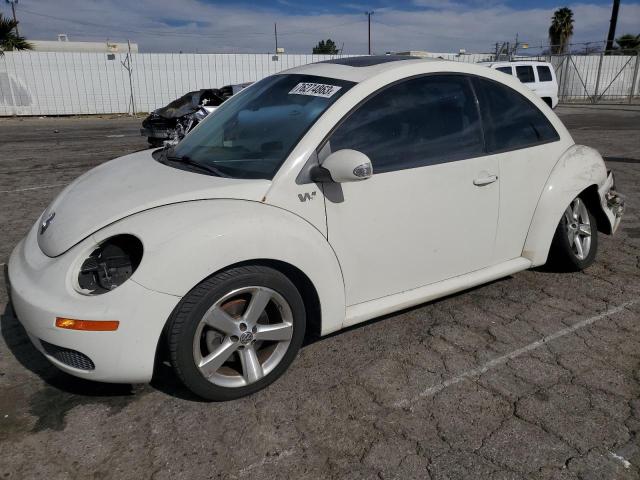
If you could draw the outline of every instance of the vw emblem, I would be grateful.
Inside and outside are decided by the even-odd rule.
[[[53,212],[44,220],[43,220],[40,226],[40,234],[42,235],[48,228],[52,222],[55,216],[55,212]]]
[[[251,342],[252,341],[254,337],[253,333],[249,331],[245,331],[245,332],[241,334],[240,338],[240,342],[243,344],[247,344]]]

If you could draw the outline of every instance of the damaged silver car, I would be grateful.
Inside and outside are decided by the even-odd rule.
[[[155,110],[142,121],[141,135],[147,137],[148,142],[151,147],[159,147],[165,144],[175,145],[192,129],[226,100],[251,84],[249,83],[224,86],[218,89],[203,89],[190,92],[171,102],[164,107]]]

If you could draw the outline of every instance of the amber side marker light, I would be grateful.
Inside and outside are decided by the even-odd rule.
[[[118,329],[119,325],[119,321],[110,320],[108,321],[80,320],[57,317],[55,323],[56,327],[66,329],[86,331],[114,331]]]

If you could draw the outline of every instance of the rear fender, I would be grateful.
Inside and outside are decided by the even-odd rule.
[[[607,177],[606,167],[602,158],[596,150],[585,146],[572,145],[560,158],[552,170],[540,197],[532,219],[524,246],[522,256],[530,260],[533,267],[546,263],[551,244],[555,231],[564,211],[573,199],[588,189],[597,191],[598,195],[606,189]],[[596,212],[596,217],[600,216],[600,212]],[[595,204],[601,204],[601,199]]]

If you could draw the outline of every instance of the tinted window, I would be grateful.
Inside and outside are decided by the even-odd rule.
[[[538,76],[540,82],[552,81],[552,75],[549,67],[547,66],[537,66],[537,70]]]
[[[512,75],[512,68],[510,67],[497,67],[496,70],[507,74]]]
[[[558,134],[542,112],[523,96],[514,90],[502,84],[485,79],[475,78],[474,83],[479,99],[482,114],[486,145],[489,152],[503,151],[526,147],[559,139]]]
[[[360,151],[368,155],[373,165],[374,174],[434,164],[483,155],[483,142],[478,112],[469,80],[465,76],[439,75],[416,78],[391,86],[374,95],[348,117],[331,136],[329,144],[332,151],[349,148]]]
[[[227,100],[181,141],[169,155],[176,158],[188,158],[189,162],[201,165],[205,169],[218,171],[220,175],[241,178],[272,178],[302,136],[315,122],[325,110],[354,84],[349,81],[307,75],[285,74],[267,77]]]
[[[516,73],[519,80],[524,83],[528,83],[535,82],[533,67],[528,65],[526,66],[516,66]]]

